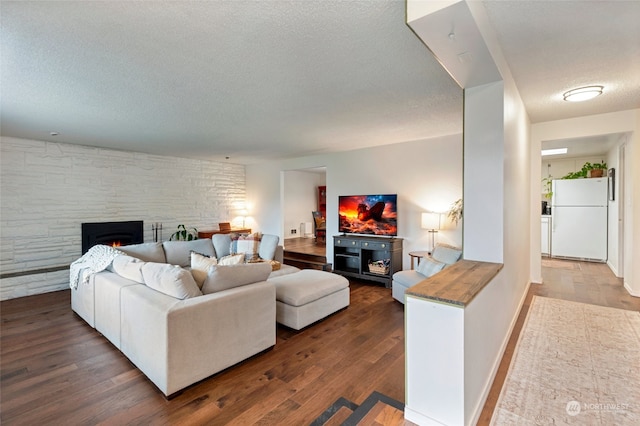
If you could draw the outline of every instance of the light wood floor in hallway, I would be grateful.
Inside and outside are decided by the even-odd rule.
[[[390,290],[379,286],[353,282],[351,286],[351,306],[300,332],[278,326],[276,347],[188,388],[181,394],[169,401],[116,349],[102,336],[70,311],[69,290],[1,302],[0,355],[0,422],[4,425],[63,424],[224,424],[308,425],[341,396],[360,405],[374,390],[404,403],[404,307],[391,298]],[[517,338],[533,294],[640,311],[640,299],[630,297],[605,265],[555,261],[543,268],[544,285],[532,284],[479,423],[488,424],[510,361]],[[411,424],[389,414],[389,421],[376,424],[401,425]]]
[[[477,425],[488,425],[499,397],[516,345],[518,338],[526,317],[533,295],[548,297],[622,309],[640,311],[640,298],[631,297],[623,286],[622,279],[616,278],[607,265],[600,263],[570,261],[544,258],[542,270],[543,283],[531,285],[502,359],[500,366]]]

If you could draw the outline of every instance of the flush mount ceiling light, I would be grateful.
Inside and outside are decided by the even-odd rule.
[[[568,91],[563,94],[563,100],[571,102],[579,102],[588,100],[597,97],[603,93],[603,86],[595,85],[597,86],[587,86],[575,89]]]
[[[562,154],[566,154],[567,152],[567,148],[557,148],[555,149],[551,149],[541,150],[541,156],[557,155]]]

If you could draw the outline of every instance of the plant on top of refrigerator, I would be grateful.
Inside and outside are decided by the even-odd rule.
[[[599,163],[593,163],[587,162],[583,165],[581,170],[575,172],[571,172],[562,177],[562,179],[571,179],[586,178],[591,170],[596,170],[600,169],[605,170],[607,169],[607,164],[603,160]]]

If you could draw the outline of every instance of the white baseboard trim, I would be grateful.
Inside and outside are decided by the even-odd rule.
[[[634,293],[631,288],[625,280],[624,285],[624,287],[628,292],[631,296],[636,297],[640,297],[640,294],[638,293]]]
[[[617,278],[621,278],[621,276],[618,272],[616,267],[615,267],[608,259],[606,263],[607,265]]]
[[[526,285],[525,290],[519,302],[519,304],[514,316],[511,321],[509,328],[500,348],[499,355],[494,361],[491,373],[488,380],[485,384],[479,404],[474,408],[473,421],[469,424],[476,425],[484,407],[487,398],[494,381],[505,351],[523,306],[531,284],[531,282]]]
[[[405,420],[407,420],[418,425],[425,426],[448,426],[431,418],[415,411],[411,409],[405,405],[404,416]]]

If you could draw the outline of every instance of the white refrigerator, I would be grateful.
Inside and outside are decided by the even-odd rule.
[[[552,209],[551,256],[585,259],[605,262],[607,258],[608,198],[608,179],[604,178],[594,178],[559,180],[552,180]]]

